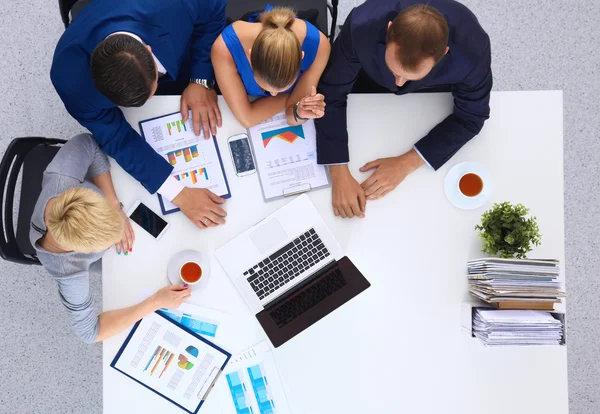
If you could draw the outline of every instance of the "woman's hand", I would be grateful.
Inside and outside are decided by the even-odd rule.
[[[324,95],[320,94],[317,94],[316,87],[312,85],[311,89],[311,93],[300,100],[297,109],[297,114],[302,118],[312,119],[316,118],[320,118],[324,116],[325,108]]]
[[[167,308],[174,309],[179,307],[187,298],[191,296],[191,290],[187,284],[179,284],[177,285],[170,285],[159,290],[150,298],[152,300],[156,309]]]
[[[122,240],[115,245],[118,255],[122,252],[126,255],[132,251],[132,247],[135,240],[135,235],[129,219],[121,207],[119,207],[119,213],[121,217],[124,221],[124,231]]]

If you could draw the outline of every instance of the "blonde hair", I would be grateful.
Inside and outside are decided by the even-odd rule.
[[[253,71],[265,82],[271,86],[278,88],[283,88],[293,83],[298,77],[302,62],[302,51],[300,43],[291,28],[295,18],[295,11],[289,8],[277,7],[260,15],[260,20],[264,27],[253,43],[251,54],[251,63]]]
[[[45,221],[49,232],[59,245],[66,249],[85,253],[98,252],[121,240],[123,234],[124,224],[118,212],[110,206],[106,198],[93,190],[85,188],[72,188],[65,191],[55,198],[46,211]]]

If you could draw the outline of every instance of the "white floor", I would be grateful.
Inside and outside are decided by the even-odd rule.
[[[527,90],[564,89],[566,253],[567,260],[569,379],[570,413],[600,413],[600,309],[598,257],[600,222],[596,217],[600,200],[600,93],[598,41],[600,34],[596,21],[600,11],[600,2],[585,0],[507,1],[495,0],[463,0],[473,10],[490,36],[492,43],[495,90]],[[15,265],[0,261],[0,347],[4,353],[0,361],[0,413],[101,413],[102,407],[101,350],[99,345],[87,346],[77,340],[68,327],[58,301],[56,289],[41,268]],[[67,114],[52,87],[48,74],[55,45],[63,30],[56,1],[26,0],[3,2],[0,17],[0,123],[3,127],[0,139],[0,154],[4,151],[11,139],[18,136],[43,136],[68,138],[83,130]],[[340,8],[340,23],[359,1],[342,1]],[[92,276],[92,288],[99,297],[101,288],[99,271]]]

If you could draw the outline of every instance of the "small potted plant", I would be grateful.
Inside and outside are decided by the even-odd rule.
[[[493,207],[482,214],[481,224],[475,226],[475,229],[480,231],[479,235],[483,240],[482,252],[491,255],[497,255],[502,258],[524,258],[528,252],[532,251],[533,245],[539,246],[541,241],[541,237],[537,223],[536,217],[526,217],[530,210],[521,204],[513,205],[509,202],[502,203],[495,203]]]

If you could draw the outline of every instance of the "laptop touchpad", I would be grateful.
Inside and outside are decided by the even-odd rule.
[[[255,246],[262,255],[275,247],[282,247],[282,243],[285,242],[288,237],[283,228],[277,219],[275,217],[249,235]]]

